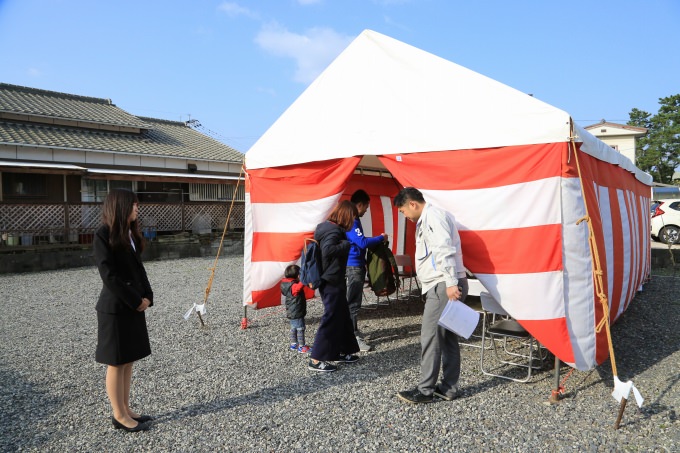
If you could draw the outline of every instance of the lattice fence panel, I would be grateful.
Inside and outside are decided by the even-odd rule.
[[[235,203],[232,210],[230,218],[230,224],[231,228],[245,228],[245,205],[243,204]]]
[[[224,223],[226,219],[227,209],[226,204],[193,204],[185,206],[185,214],[186,228],[193,231],[198,230],[202,230],[205,225],[200,225],[199,223],[205,222],[209,223],[210,229],[216,230],[224,228]]]
[[[101,225],[102,203],[48,204],[0,204],[0,234],[3,241],[10,242],[9,237],[21,237],[21,244],[36,245],[44,243],[74,242],[91,243],[93,232]],[[161,204],[140,204],[139,217],[142,228],[149,228],[153,230],[166,232],[193,231],[197,219],[202,222],[201,226],[208,230],[222,232],[230,206],[230,202],[215,203]],[[232,209],[229,228],[243,228],[245,223],[245,207],[243,203],[235,203]]]
[[[28,233],[48,233],[54,230],[63,230],[65,226],[65,220],[64,205],[56,204],[37,204],[33,205],[21,204],[10,204],[6,205],[0,205],[0,228],[4,231],[14,231]]]
[[[69,205],[69,228],[73,229],[93,231],[97,229],[101,224],[102,209],[100,204],[92,203],[94,204],[73,204]]]
[[[229,211],[231,203],[222,203],[218,204],[197,204],[185,205],[185,214],[186,230],[200,229],[196,222],[201,222],[209,219],[210,229],[219,231],[223,230]],[[230,228],[243,228],[245,223],[245,206],[242,204],[234,204],[230,218]]]
[[[159,204],[145,203],[140,205],[138,214],[140,221],[141,227],[155,227],[156,231],[166,231],[177,232],[187,228],[182,226],[182,206],[175,204]]]

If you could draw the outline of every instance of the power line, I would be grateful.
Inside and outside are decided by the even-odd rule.
[[[207,128],[201,124],[199,120],[195,119],[191,119],[185,122],[189,126],[193,129],[227,145],[232,146],[230,142],[242,140],[248,140],[253,139],[258,137],[250,137],[246,136],[242,137],[228,137],[216,131]]]

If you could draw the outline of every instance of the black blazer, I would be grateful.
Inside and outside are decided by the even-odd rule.
[[[93,249],[95,262],[103,282],[103,286],[96,306],[96,310],[104,313],[121,314],[136,312],[144,297],[148,298],[153,306],[153,293],[144,267],[141,260],[140,246],[137,246],[137,252],[131,249],[112,250],[109,244],[109,227],[105,225],[99,228],[95,234],[93,241]]]

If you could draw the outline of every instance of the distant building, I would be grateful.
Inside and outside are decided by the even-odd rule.
[[[38,243],[87,242],[100,220],[100,204],[110,189],[120,187],[134,190],[140,198],[140,218],[143,225],[154,233],[219,229],[223,228],[229,201],[236,200],[236,215],[231,217],[233,227],[243,227],[245,193],[243,183],[239,178],[243,160],[242,153],[194,129],[187,123],[131,115],[108,100],[0,83],[0,233],[9,245],[34,245]],[[7,240],[9,235],[23,237],[19,244]]]
[[[603,119],[600,123],[584,127],[589,132],[631,160],[636,166],[636,139],[643,136],[648,132],[646,128],[637,127],[609,122]]]

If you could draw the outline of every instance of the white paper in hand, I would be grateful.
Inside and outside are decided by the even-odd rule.
[[[474,331],[479,321],[479,313],[462,302],[455,300],[449,300],[439,319],[438,324],[443,327],[453,332],[466,339],[468,339]]]

